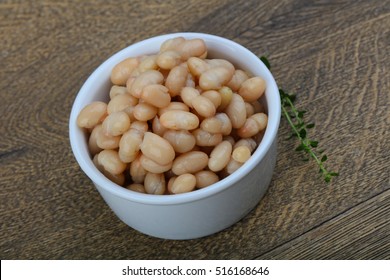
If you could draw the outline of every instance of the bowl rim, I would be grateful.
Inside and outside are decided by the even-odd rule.
[[[264,157],[277,137],[279,127],[281,112],[281,106],[278,88],[276,83],[272,74],[262,61],[252,52],[243,46],[231,40],[219,36],[204,33],[186,32],[172,33],[155,36],[132,44],[115,53],[98,66],[87,79],[78,92],[73,103],[70,115],[69,124],[69,135],[71,147],[75,158],[80,167],[83,171],[92,181],[97,186],[115,195],[130,201],[146,204],[161,205],[167,205],[187,203],[213,196],[231,187],[255,168]],[[164,40],[181,36],[189,39],[198,38],[205,40],[206,44],[214,44],[223,45],[237,51],[254,60],[258,60],[258,65],[264,73],[263,78],[267,79],[267,85],[265,96],[268,109],[272,108],[268,113],[268,124],[262,140],[249,160],[236,172],[208,187],[187,193],[171,195],[154,195],[135,192],[127,189],[114,183],[104,176],[94,165],[90,156],[85,158],[85,151],[89,156],[89,152],[84,150],[82,145],[78,145],[78,140],[85,132],[77,126],[76,122],[78,113],[82,109],[80,103],[83,97],[87,94],[86,90],[91,87],[95,80],[102,77],[107,76],[107,68],[111,68],[117,63],[113,63],[121,57],[135,49],[141,48],[146,44],[155,44],[159,41],[158,48]]]

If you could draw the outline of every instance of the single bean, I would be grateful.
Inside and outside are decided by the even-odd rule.
[[[169,69],[169,70],[180,64],[182,62],[180,53],[179,53],[176,51],[171,50],[167,50],[159,54],[157,58],[157,64],[160,68],[165,69]]]
[[[157,163],[161,165],[165,165],[173,161],[175,156],[175,152],[173,148],[169,142],[165,139],[151,132],[146,132],[143,139],[142,143],[140,147],[143,154]]]
[[[192,104],[196,97],[198,97],[200,94],[198,90],[194,88],[190,87],[184,87],[181,91],[180,96],[182,100],[188,107],[192,108],[193,106],[193,104]]]
[[[177,153],[184,153],[190,151],[194,147],[196,143],[196,139],[195,138],[191,133],[186,130],[166,130],[164,134],[163,133],[163,138],[167,140],[172,146]]]
[[[231,73],[231,77],[233,76],[235,71],[235,66],[234,68],[233,64],[228,61],[224,59],[207,59],[205,60],[209,67],[210,68],[221,67],[225,68]]]
[[[160,53],[164,52],[165,51],[171,50],[175,50],[179,45],[186,41],[187,40],[183,37],[177,37],[166,40],[162,43],[160,47]]]
[[[101,125],[99,125],[94,127],[89,137],[88,141],[88,145],[89,151],[93,156],[99,153],[99,152],[103,149],[99,147],[97,143],[97,137],[98,131],[102,129]]]
[[[190,73],[188,73],[187,78],[185,85],[185,87],[190,87],[195,88],[196,86],[196,82],[194,76]]]
[[[116,184],[122,186],[125,182],[125,177],[123,173],[116,174],[112,174],[104,169],[104,168],[98,161],[98,154],[96,154],[93,159],[93,162],[94,164],[103,175]]]
[[[198,57],[203,55],[207,50],[207,48],[205,42],[201,39],[189,39],[191,40],[186,40],[179,44],[178,45],[175,49],[178,53],[179,52],[183,61],[187,61],[190,57]]]
[[[230,119],[226,113],[217,113],[214,117],[222,122],[221,133],[225,136],[230,135],[232,131],[232,124]]]
[[[260,98],[263,94],[265,90],[266,86],[264,79],[260,77],[254,77],[249,79],[248,79],[242,83],[239,89],[238,93],[242,96],[245,101],[250,102],[254,101]]]
[[[189,173],[180,175],[176,178],[175,178],[170,186],[169,192],[175,194],[186,193],[191,191],[195,189],[196,183],[196,179],[194,175],[192,174],[187,174]]]
[[[172,170],[176,175],[180,175],[186,173],[195,173],[203,169],[207,166],[208,162],[208,157],[206,153],[199,151],[190,151],[179,156],[174,160],[172,166]]]
[[[240,146],[236,148],[235,148],[232,153],[232,158],[237,161],[241,163],[245,163],[251,156],[251,152],[249,148],[246,146]]]
[[[192,102],[193,107],[196,111],[197,113],[203,117],[210,117],[215,115],[216,111],[216,109],[213,103],[207,98],[203,96],[199,95],[200,96],[195,97]]]
[[[211,171],[217,172],[222,170],[228,163],[230,159],[232,151],[232,146],[230,142],[228,141],[223,141],[217,145],[212,151],[210,155],[210,160],[209,158],[208,166]]]
[[[249,149],[251,153],[256,149],[257,145],[256,141],[254,139],[250,138],[243,138],[245,139],[241,139],[234,144],[233,148],[235,149],[241,146],[245,146]]]
[[[225,110],[225,109],[230,103],[232,99],[233,93],[233,91],[229,88],[225,86],[218,91],[220,93],[221,99],[221,103],[218,107],[217,109],[221,112],[221,111]]]
[[[101,148],[102,149],[115,149],[119,147],[119,143],[121,138],[120,136],[114,136],[108,135],[105,133],[104,132],[102,125],[98,125],[95,129],[96,129],[95,134],[96,132],[96,140],[97,146]]]
[[[126,85],[127,80],[131,75],[133,71],[139,64],[139,58],[137,58],[131,57],[133,58],[128,58],[115,65],[111,73],[111,82],[116,85]]]
[[[201,93],[201,95],[207,98],[213,103],[215,108],[218,108],[221,104],[221,100],[222,102],[221,94],[217,91],[213,90],[209,90]]]
[[[162,85],[149,85],[144,87],[142,92],[141,97],[144,101],[153,106],[159,108],[163,108],[168,106],[171,100],[171,97],[166,87]]]
[[[233,93],[232,99],[231,101],[226,108],[225,111],[231,121],[233,129],[234,128],[239,128],[243,126],[246,120],[246,113],[245,104],[243,98],[239,95],[235,93]]]
[[[245,102],[246,116],[246,118],[248,118],[255,113],[255,111],[254,107],[251,103],[247,102]]]
[[[179,95],[183,87],[185,87],[187,82],[188,74],[188,69],[186,65],[185,64],[181,64],[172,68],[167,77],[165,81],[165,85],[168,89],[171,96],[173,97]]]
[[[114,174],[112,174],[106,171],[104,171],[103,174],[110,180],[116,184],[120,186],[123,186],[125,182],[125,177],[124,173]]]
[[[146,156],[142,154],[140,158],[140,162],[142,166],[146,171],[154,173],[163,173],[171,169],[172,165],[172,161],[167,164],[163,165],[159,164]]]
[[[167,186],[168,193],[173,194],[171,191],[172,186],[174,181],[176,180],[177,176],[173,176],[175,175],[171,176],[168,180],[167,178],[168,181]]]
[[[214,117],[210,117],[205,119],[201,122],[200,127],[201,129],[210,133],[222,133],[223,122],[215,116]]]
[[[147,172],[143,166],[142,167],[141,160],[140,160],[142,155],[140,153],[130,164],[130,170],[129,170],[131,178],[134,183],[143,183]]]
[[[214,146],[218,144],[222,141],[222,133],[210,133],[200,128],[199,128],[195,130],[191,133],[195,136],[196,141],[196,145],[201,146]]]
[[[125,86],[128,94],[129,94],[130,96],[129,91],[131,88],[135,80],[140,74],[138,70],[136,69],[135,69],[130,77],[127,79],[126,84]]]
[[[232,91],[237,92],[239,89],[242,83],[248,79],[250,79],[249,78],[248,74],[244,71],[243,70],[237,69],[234,73],[232,78],[227,84],[228,87],[232,89]]]
[[[203,170],[196,173],[195,172],[196,184],[196,188],[200,189],[211,185],[219,181],[219,179],[218,175],[211,171],[205,170]]]
[[[123,95],[128,94],[127,90],[128,89],[124,86],[113,85],[110,90],[109,94],[110,98],[111,99],[118,95]]]
[[[181,102],[179,102],[173,101],[175,102],[171,102],[168,106],[164,108],[160,108],[158,111],[158,116],[162,117],[161,116],[161,115],[168,111],[176,110],[189,112],[190,111],[189,107],[185,104]]]
[[[199,120],[197,116],[195,114],[188,112],[176,110],[172,110],[164,113],[160,116],[160,121],[163,126],[169,129],[180,130],[184,129],[187,130],[191,130],[197,128],[199,124]]]
[[[129,93],[133,96],[140,99],[142,91],[145,86],[155,84],[162,84],[164,80],[164,77],[159,71],[155,70],[147,70],[139,75],[131,84],[130,89],[128,86],[127,88]]]
[[[126,168],[126,164],[120,160],[119,156],[117,151],[113,150],[102,150],[98,155],[98,163],[103,166],[104,169],[110,173],[116,175],[122,173]]]
[[[224,67],[214,67],[209,69],[202,73],[199,79],[199,86],[204,90],[217,90],[219,89],[227,83],[231,78],[234,72]]]
[[[125,110],[129,107],[132,107],[138,104],[138,99],[128,94],[123,94],[125,95],[118,95],[112,98],[109,102],[107,106],[107,110],[108,114],[112,114],[111,113]]]
[[[107,104],[103,102],[99,101],[95,101],[90,104],[85,106],[80,112],[78,115],[77,120],[77,125],[82,128],[92,129],[94,127],[98,124],[102,122],[107,115]]]
[[[141,131],[143,133],[147,132],[149,128],[148,123],[145,121],[135,121],[130,124],[130,129],[135,129]]]
[[[158,116],[155,116],[155,117],[152,122],[152,132],[162,137],[164,134],[168,129],[161,124]]]
[[[130,123],[132,123],[136,121],[139,121],[135,118],[134,113],[135,106],[129,106],[125,108],[122,111],[126,113],[128,116],[130,120]]]
[[[124,112],[123,111],[120,111],[112,113],[106,117],[102,124],[103,129],[104,133],[105,133],[112,136],[117,136],[121,135],[125,132],[130,128],[130,119],[128,115]]]
[[[156,70],[158,69],[157,60],[157,55],[149,55],[142,58],[137,68],[140,72],[141,73],[145,72],[149,70]]]
[[[190,57],[187,61],[187,65],[189,70],[191,74],[198,78],[202,75],[201,74],[210,69],[210,67],[205,60],[197,57]]]
[[[134,109],[133,114],[136,119],[140,121],[147,121],[153,119],[156,115],[158,110],[157,109],[157,108],[147,103],[140,103],[136,105]]]
[[[229,175],[233,173],[239,169],[243,164],[243,163],[237,161],[232,158],[230,158],[230,159],[224,170],[225,173]]]
[[[136,129],[130,129],[125,133],[124,133],[120,139],[119,145],[119,149],[118,153],[120,158],[123,162],[127,163],[131,162],[136,159],[137,155],[139,154],[140,146],[143,140],[144,133],[143,132]]]
[[[165,193],[166,188],[166,184],[164,176],[164,174],[157,174],[148,172],[145,177],[144,184],[145,189],[146,193],[151,194],[161,195]]]
[[[243,126],[237,130],[237,134],[241,137],[244,138],[248,138],[253,136],[262,131],[266,128],[268,120],[268,118],[266,114],[262,113],[257,113],[246,119],[246,120]]]
[[[135,183],[128,185],[126,188],[132,191],[134,191],[140,193],[146,193],[145,187],[142,184],[138,183]]]

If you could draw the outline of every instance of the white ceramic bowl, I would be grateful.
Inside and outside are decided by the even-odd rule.
[[[145,234],[166,239],[190,239],[202,237],[221,231],[237,222],[256,206],[266,191],[271,180],[276,160],[276,152],[277,134],[281,112],[280,100],[277,86],[271,73],[256,55],[237,43],[217,36],[199,33],[175,33],[155,37],[136,43],[116,53],[97,68],[87,80],[80,90],[75,100],[71,113],[69,125],[71,146],[75,157],[81,168],[92,181],[108,205],[121,220],[131,227]],[[107,101],[110,84],[110,74],[112,67],[127,57],[157,53],[162,42],[177,36],[182,36],[189,39],[194,38],[202,38],[207,45],[209,57],[218,58],[224,58],[235,64],[236,67],[250,72],[265,79],[267,86],[265,94],[265,104],[268,109],[268,125],[261,143],[252,156],[241,168],[226,178],[206,188],[183,194],[171,195],[153,195],[134,192],[117,185],[102,175],[94,165],[88,152],[87,137],[84,131],[77,126],[76,121],[77,115],[83,107],[95,100]]]

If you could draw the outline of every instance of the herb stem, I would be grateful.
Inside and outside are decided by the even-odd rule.
[[[327,178],[329,172],[326,170],[323,163],[313,151],[313,150],[309,148],[310,143],[308,139],[306,137],[305,139],[301,137],[299,132],[297,128],[293,122],[285,106],[282,106],[282,110],[285,117],[290,126],[294,133],[302,144],[304,144],[305,148],[304,149],[317,163],[322,173],[324,174],[325,178]],[[294,107],[294,106],[290,98],[286,98],[287,102],[288,102],[289,106]],[[293,110],[294,114],[294,115],[298,120],[299,118],[297,111],[297,110]]]
[[[299,151],[303,151],[307,153],[311,158],[315,160],[319,168],[319,172],[323,175],[326,182],[330,182],[330,180],[335,176],[340,175],[336,172],[329,171],[325,168],[324,163],[327,159],[327,156],[323,154],[321,158],[317,155],[321,155],[324,151],[318,151],[318,154],[316,154],[315,149],[318,145],[318,141],[314,141],[308,138],[306,129],[314,127],[314,123],[306,124],[303,119],[303,116],[306,111],[299,110],[294,106],[293,102],[296,96],[284,92],[281,88],[279,91],[281,102],[281,107],[284,118],[285,117],[293,132],[291,136],[296,136],[300,142],[299,146],[294,150]],[[260,59],[270,71],[271,66],[268,60],[265,56],[261,56]]]

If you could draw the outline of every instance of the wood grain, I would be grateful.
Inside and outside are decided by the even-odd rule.
[[[351,208],[328,221],[316,227],[296,238],[287,242],[268,252],[257,257],[257,259],[332,259],[336,258],[349,259],[390,259],[390,244],[388,240],[390,232],[390,223],[388,210],[390,202],[390,193],[388,190]]]
[[[109,2],[89,0],[83,1],[1,1],[0,7],[0,111],[2,115],[0,129],[0,259],[301,259],[390,259],[389,246],[390,134],[390,75],[390,1],[243,1],[239,0],[209,1],[121,1]],[[327,150],[330,169],[339,170],[340,176],[327,185],[318,177],[315,164],[301,161],[301,156],[294,151],[296,143],[284,139],[290,134],[287,124],[282,120],[279,132],[278,159],[274,176],[267,194],[257,207],[238,223],[220,233],[196,240],[182,241],[161,240],[143,235],[121,223],[106,205],[87,177],[82,173],[71,152],[68,136],[68,119],[75,96],[86,79],[97,66],[109,56],[130,44],[155,35],[182,31],[206,32],[235,40],[259,55],[266,54],[271,61],[273,73],[279,86],[288,91],[297,93],[297,106],[308,111],[307,119],[317,124],[309,133]]]

